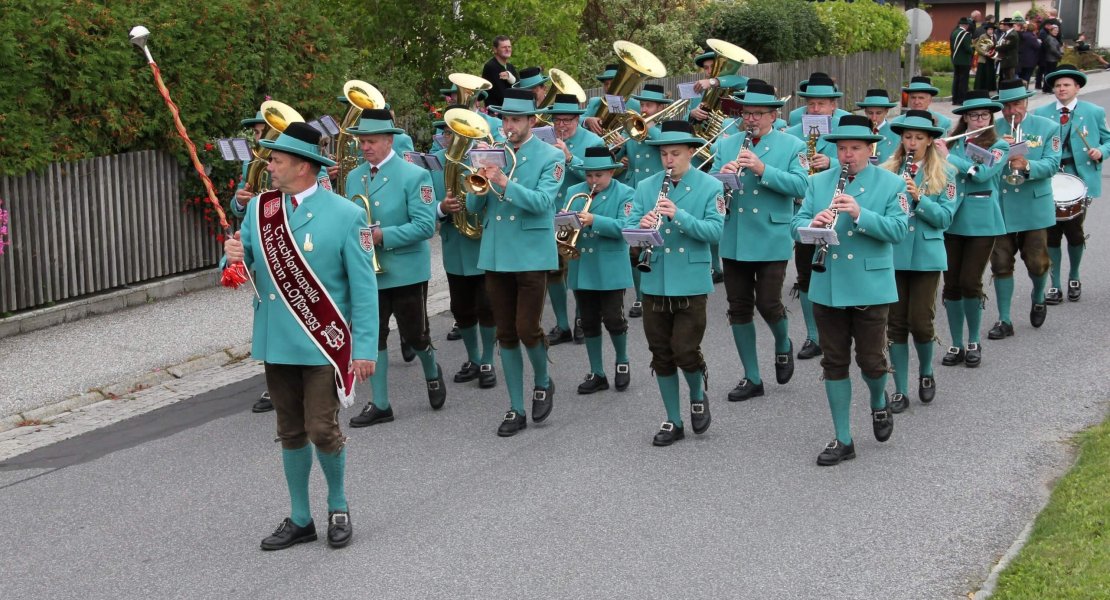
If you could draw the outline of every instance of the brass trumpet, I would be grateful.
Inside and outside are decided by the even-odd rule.
[[[559,253],[569,260],[575,260],[580,258],[581,252],[576,248],[576,244],[582,229],[564,229],[556,232],[556,240]],[[567,201],[562,212],[567,212],[571,211],[572,206],[575,201],[580,198],[585,198],[586,201],[581,212],[588,213],[597,190],[598,184],[595,184],[591,187],[590,192],[582,192],[572,195]]]
[[[364,175],[362,178],[362,182],[365,192],[364,194],[358,194],[352,197],[353,200],[362,204],[365,210],[368,224],[373,225],[371,202],[369,198],[368,185],[368,176]],[[372,255],[372,264],[375,274],[379,275],[385,272],[379,261],[378,254],[376,248]]]
[[[657,122],[678,118],[684,114],[689,103],[689,99],[682,99],[672,103],[659,112],[644,118],[640,113],[630,110],[625,110],[624,117],[618,126],[605,133],[602,139],[611,152],[615,150],[631,139],[641,142],[647,139],[650,128]]]

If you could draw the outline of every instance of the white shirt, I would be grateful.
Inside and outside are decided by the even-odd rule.
[[[299,193],[293,195],[292,199],[294,210],[297,208],[302,201],[316,192],[319,186],[319,183],[314,183],[311,187],[306,190]]]
[[[1077,105],[1078,101],[1078,97],[1072,99],[1068,105],[1063,105],[1057,100],[1055,104],[1056,106],[1056,111],[1060,112],[1062,108],[1067,108],[1070,113],[1074,112],[1074,110]]]
[[[393,158],[396,154],[392,149],[387,157],[380,162],[379,164],[375,165],[371,164],[371,168],[373,169],[375,168],[379,170]]]

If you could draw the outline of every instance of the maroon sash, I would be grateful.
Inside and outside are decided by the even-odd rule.
[[[338,395],[343,408],[353,405],[355,376],[351,371],[353,341],[350,329],[339,309],[301,254],[290,228],[283,194],[279,191],[270,191],[261,195],[257,211],[257,221],[262,259],[285,305],[297,322],[335,369]]]

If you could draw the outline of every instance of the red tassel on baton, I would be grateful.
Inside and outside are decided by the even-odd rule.
[[[231,228],[210,180],[205,172],[197,154],[195,146],[191,140],[180,118],[178,108],[171,98],[161,76],[159,68],[155,62],[146,44],[150,31],[142,26],[134,26],[130,32],[130,41],[142,50],[152,70],[157,88],[172,114],[178,135],[184,141],[194,167],[206,189],[208,202],[214,210],[227,237],[232,237]],[[228,264],[223,271],[221,277],[221,285],[236,289],[246,282],[250,282],[256,296],[259,296],[257,289],[242,261]]]

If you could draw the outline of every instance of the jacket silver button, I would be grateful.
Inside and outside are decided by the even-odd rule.
[[[276,300],[276,295],[272,293],[270,295],[269,293],[269,298],[271,301]]]
[[[752,211],[754,213],[758,213],[758,208],[753,208]],[[757,192],[753,192],[753,194],[755,193],[759,193]]]
[[[837,259],[838,258],[838,254],[834,253],[833,252],[832,257],[833,259]]]
[[[853,254],[849,253],[847,256],[848,261],[849,260],[852,260],[854,258]]]
[[[665,253],[669,253],[671,252],[671,248],[665,248]]]
[[[501,221],[502,220],[502,216],[498,215],[497,214],[496,219],[497,221]]]
[[[515,215],[512,215],[508,217],[510,221],[515,221]]]
[[[850,237],[853,236],[854,232],[852,231],[848,231],[846,235]]]
[[[684,253],[684,247],[681,247],[677,250],[681,253]]]
[[[915,231],[915,227],[911,225],[912,226],[909,226],[908,230],[911,232]]]

